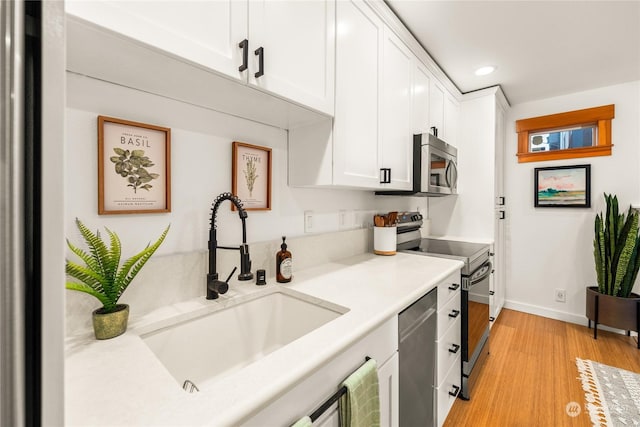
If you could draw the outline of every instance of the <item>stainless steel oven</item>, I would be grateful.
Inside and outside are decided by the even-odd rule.
[[[487,247],[486,258],[481,258],[482,264],[467,275],[462,275],[461,309],[462,315],[462,389],[459,396],[467,401],[470,397],[470,393],[484,359],[489,352],[490,311],[489,307],[491,264]]]
[[[462,379],[462,387],[459,396],[463,399],[468,400],[481,367],[489,351],[489,331],[490,315],[489,311],[490,277],[492,270],[488,244],[436,239],[421,238],[419,229],[422,224],[422,218],[418,212],[405,212],[398,215],[398,250],[410,253],[461,260],[464,264],[461,270],[462,289],[461,293]]]

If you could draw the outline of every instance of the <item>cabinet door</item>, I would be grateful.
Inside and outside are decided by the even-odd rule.
[[[411,96],[414,56],[405,44],[389,29],[385,27],[383,49],[383,63],[381,109],[380,120],[382,124],[382,167],[391,169],[391,183],[381,185],[386,189],[410,190],[412,186],[412,116],[411,111],[412,101]]]
[[[251,64],[249,72],[249,83],[302,104],[332,115],[334,111],[335,17],[335,0],[287,1],[249,0],[249,37]],[[259,47],[263,48],[264,74],[259,77],[254,76],[259,69],[259,56],[254,53]]]
[[[380,177],[379,110],[380,79],[382,62],[380,55],[383,37],[383,22],[363,1],[337,1],[336,62],[336,103],[334,133],[334,184],[371,188],[379,188]]]
[[[399,360],[398,355],[396,352],[391,358],[378,368],[380,406],[380,427],[397,427],[399,424],[399,414],[398,410],[399,406]]]
[[[422,63],[416,59],[413,70],[412,97],[412,130],[413,134],[429,133],[430,120],[429,119],[429,101],[430,103],[429,93],[431,77],[429,72]]]
[[[505,294],[505,282],[506,278],[505,269],[507,253],[505,240],[506,232],[505,228],[507,219],[507,201],[504,197],[504,159],[505,125],[504,110],[497,104],[496,109],[495,138],[495,225],[494,235],[495,247],[493,260],[494,268],[494,274],[492,275],[494,280],[494,294],[493,298],[494,304],[491,310],[491,316],[497,319],[501,309],[504,304]]]
[[[433,78],[430,83],[429,104],[429,114],[430,122],[429,126],[430,132],[432,127],[435,127],[438,131],[438,136],[442,138],[444,129],[444,113],[445,91],[443,87]]]
[[[196,1],[166,1],[154,2],[151,8],[149,1],[102,1],[73,0],[65,2],[66,13],[74,15],[177,56],[238,79],[247,78],[238,69],[242,61],[241,49],[237,45],[247,37],[247,5],[246,1],[222,0],[212,2]]]
[[[440,137],[448,143],[454,146],[458,147],[457,138],[459,119],[459,104],[451,95],[447,93],[444,100],[444,122],[442,131],[439,133]]]

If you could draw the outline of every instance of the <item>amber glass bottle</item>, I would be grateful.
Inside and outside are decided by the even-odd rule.
[[[287,283],[291,281],[292,277],[292,257],[291,252],[287,251],[287,246],[285,242],[286,237],[284,235],[282,238],[281,250],[277,252],[276,257],[276,278],[277,282],[282,283]]]

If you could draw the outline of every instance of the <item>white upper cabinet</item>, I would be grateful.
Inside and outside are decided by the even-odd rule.
[[[447,94],[444,100],[444,123],[442,131],[439,134],[441,138],[450,144],[457,147],[457,139],[459,120],[459,103],[449,94]]]
[[[445,121],[444,122],[445,104],[445,88],[434,78],[432,78],[430,83],[429,104],[430,109],[429,114],[429,131],[435,134],[434,127],[437,131],[437,135],[442,138],[443,134]]]
[[[431,75],[424,65],[420,62],[416,60],[413,70],[413,82],[412,91],[413,95],[412,108],[412,130],[413,134],[430,133],[429,111],[430,103],[430,89]]]
[[[239,70],[242,52],[237,45],[247,36],[247,2],[232,0],[210,2],[196,1],[167,1],[153,2],[153,8],[148,1],[119,1],[71,0],[65,2],[66,12],[152,46],[237,79],[242,79],[243,75]]]
[[[335,42],[335,2],[327,0],[297,1],[249,0],[249,39],[251,60],[248,75],[250,83],[259,87],[332,115],[334,110]],[[255,77],[260,70],[259,57],[255,52],[263,48],[263,76]]]
[[[289,1],[218,0],[214,1],[160,1],[151,3],[147,1],[114,1],[72,0],[66,2],[66,12],[209,69],[327,114],[333,115],[333,100],[335,0]],[[259,68],[260,56],[263,60],[263,68]],[[261,71],[265,74],[255,77]]]
[[[413,144],[412,131],[412,90],[413,70],[417,60],[409,49],[390,29],[386,28],[384,33],[383,54],[382,96],[380,121],[382,125],[382,160],[381,167],[390,170],[390,183],[382,185],[382,188],[405,189],[409,191],[412,187],[412,148]]]
[[[336,100],[333,136],[333,184],[374,189],[379,187],[381,160],[379,109],[379,103],[382,66],[381,56],[384,30],[382,21],[367,5],[360,1],[337,1],[336,50]]]
[[[431,78],[429,98],[429,133],[436,133],[439,138],[452,145],[457,147],[457,130],[459,119],[459,103],[435,78]]]

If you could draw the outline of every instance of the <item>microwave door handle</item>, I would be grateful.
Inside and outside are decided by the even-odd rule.
[[[451,174],[452,176],[450,186],[452,190],[456,188],[457,186],[457,182],[458,176],[457,167],[454,161],[450,161],[451,170]]]
[[[447,165],[445,169],[445,173],[444,175],[447,188],[451,188],[450,174],[450,170],[452,163],[451,161],[447,161]]]

